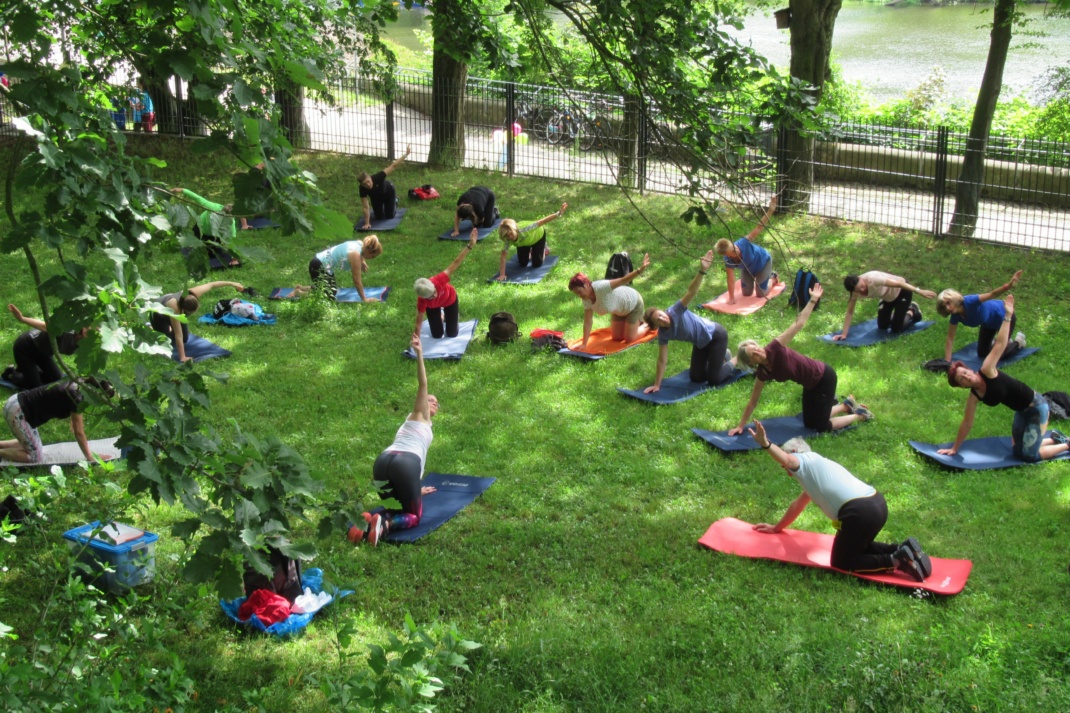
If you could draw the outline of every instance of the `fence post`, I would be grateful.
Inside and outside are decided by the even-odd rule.
[[[178,114],[177,118],[178,124],[178,133],[179,137],[185,137],[185,123],[183,105],[183,99],[181,89],[181,83],[177,74],[174,78],[176,101],[176,105]]]
[[[778,198],[783,195],[787,183],[788,161],[787,136],[787,128],[782,125],[777,129],[777,141],[775,153],[776,161],[776,183],[775,188]],[[779,213],[784,212],[783,201],[779,199],[775,213]]]
[[[511,179],[514,175],[515,169],[515,139],[513,127],[517,120],[515,109],[515,82],[508,82],[506,85],[506,114],[505,137],[507,158],[506,163],[507,176]]]
[[[385,106],[386,127],[387,139],[387,161],[392,163],[395,159],[396,152],[395,143],[394,108],[395,102],[391,99]]]
[[[946,180],[948,157],[948,136],[949,132],[947,126],[940,126],[937,130],[936,158],[934,182],[933,233],[934,237],[943,237],[944,210],[946,191]]]

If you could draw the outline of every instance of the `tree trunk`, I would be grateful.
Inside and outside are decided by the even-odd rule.
[[[636,94],[627,94],[624,99],[624,106],[623,119],[614,149],[617,153],[618,165],[618,182],[621,186],[631,188],[636,187],[637,172],[637,149],[639,137],[640,117],[642,106],[642,99]]]
[[[431,135],[428,161],[430,165],[452,168],[459,167],[463,162],[465,154],[465,136],[464,100],[468,69],[467,64],[455,59],[442,50],[436,49],[433,54]]]
[[[956,193],[955,209],[949,229],[950,234],[961,237],[972,237],[975,232],[979,210],[979,202],[984,170],[984,159],[992,120],[1002,86],[1002,78],[1013,30],[1014,0],[997,0],[994,10],[993,26],[988,57],[971,124],[962,166],[956,182]]]
[[[841,0],[790,0],[790,44],[791,50],[790,75],[810,85],[815,102],[820,99],[824,84],[830,75],[829,59],[835,22],[841,6]],[[812,191],[814,170],[813,161],[814,142],[812,137],[805,134],[797,121],[788,126],[784,150],[787,163],[787,173],[780,205],[787,210],[804,212],[809,210],[810,196]]]
[[[311,133],[303,112],[305,89],[283,78],[275,90],[274,97],[280,111],[280,124],[283,134],[294,148],[311,148]]]

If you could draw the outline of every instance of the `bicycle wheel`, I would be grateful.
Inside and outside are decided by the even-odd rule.
[[[579,139],[579,146],[582,151],[587,152],[591,150],[600,144],[598,132],[597,118],[594,120],[582,120],[578,127]]]
[[[565,124],[565,115],[561,112],[554,112],[550,117],[546,124],[546,140],[551,144],[555,145],[561,142],[564,137],[564,133],[566,129]]]

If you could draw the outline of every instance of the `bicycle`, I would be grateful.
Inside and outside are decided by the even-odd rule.
[[[589,151],[595,148],[604,149],[613,148],[614,139],[617,138],[617,130],[613,123],[607,116],[611,110],[609,102],[602,98],[597,98],[592,101],[592,109],[594,116],[583,121],[580,128],[580,150]]]
[[[555,145],[560,143],[569,144],[573,143],[579,133],[579,124],[572,111],[557,110],[550,118],[546,125],[547,141]]]

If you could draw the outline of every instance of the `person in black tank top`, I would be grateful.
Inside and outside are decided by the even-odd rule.
[[[991,407],[1003,405],[1016,412],[1012,424],[1012,449],[1015,456],[1027,462],[1035,462],[1052,458],[1070,450],[1066,437],[1057,433],[1054,438],[1044,438],[1049,418],[1049,405],[1044,396],[1019,380],[999,371],[996,367],[1007,346],[1014,315],[1014,296],[1009,294],[1004,298],[1006,314],[991,351],[985,359],[979,371],[973,371],[957,360],[948,367],[948,381],[951,386],[970,390],[963,419],[952,447],[938,450],[941,455],[956,455],[972,428],[977,406],[980,402]]]
[[[21,377],[21,381],[12,377],[12,382],[25,390],[56,382],[63,378],[63,374],[55,361],[46,323],[42,320],[24,316],[14,304],[9,304],[8,309],[15,319],[31,328],[17,337],[13,345],[13,355],[17,372]],[[70,331],[57,335],[56,339],[60,354],[69,356],[75,353],[78,343],[89,333],[89,327],[76,331]]]
[[[84,429],[83,418],[78,408],[83,398],[79,385],[71,381],[62,381],[21,392],[9,397],[3,408],[3,414],[15,439],[0,441],[0,458],[23,463],[35,463],[40,461],[43,453],[43,446],[37,430],[43,424],[55,419],[69,418],[71,429],[86,459],[91,462],[96,458],[105,461],[107,457],[92,453]],[[89,379],[91,383],[110,397],[114,392],[108,382]]]

